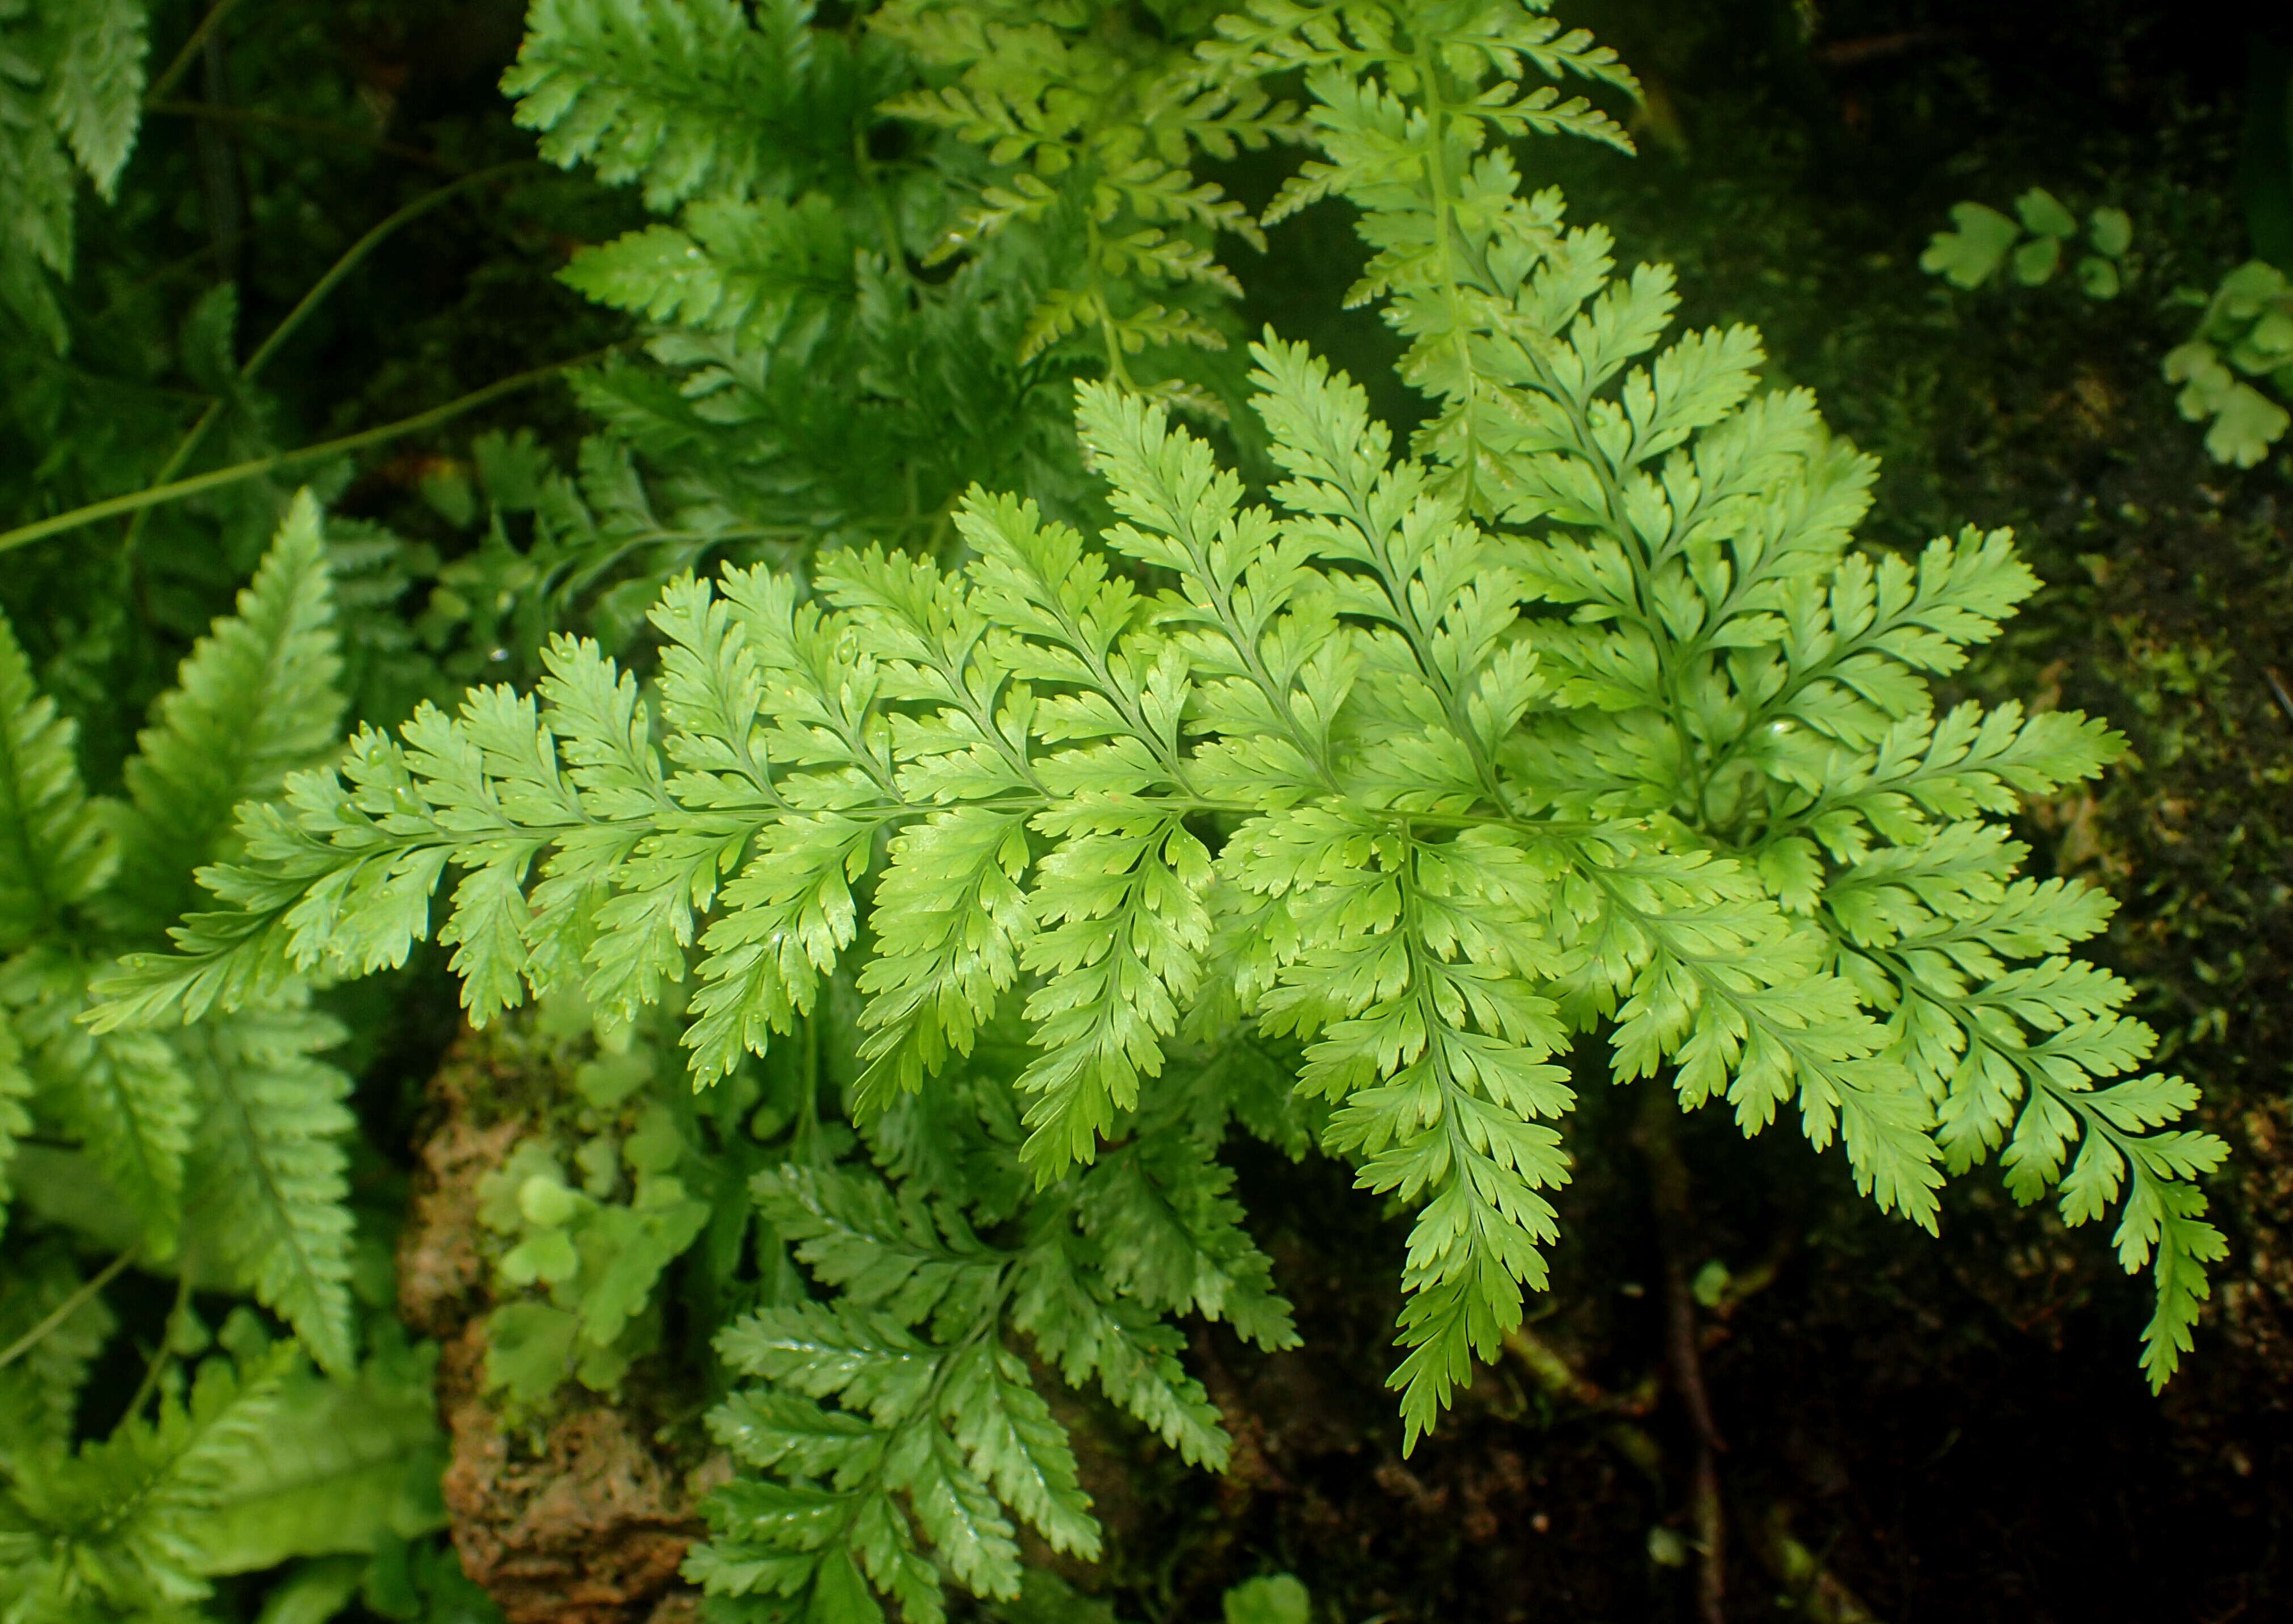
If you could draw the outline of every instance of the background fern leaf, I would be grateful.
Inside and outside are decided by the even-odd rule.
[[[85,1446],[72,1458],[18,1485],[15,1496],[45,1553],[50,1602],[60,1602],[83,1586],[118,1617],[197,1603],[212,1589],[202,1574],[207,1560],[195,1533],[196,1515],[212,1506],[258,1464],[263,1438],[276,1415],[294,1349],[283,1345],[260,1352],[240,1370],[221,1357],[201,1365],[186,1402],[164,1397],[154,1422],[130,1416],[107,1440]]]
[[[25,1069],[23,1051],[5,1011],[0,1009],[0,1234],[4,1234],[12,1192],[8,1168],[14,1156],[17,1143],[34,1125],[26,1107],[33,1091],[32,1079]]]
[[[192,1144],[189,1185],[195,1235],[249,1281],[258,1299],[290,1323],[320,1364],[333,1373],[347,1369],[352,1359],[349,1280],[352,1220],[347,1209],[343,1140],[352,1128],[347,1074],[313,1056],[342,1040],[343,1029],[296,1001],[248,1008],[187,1027],[174,1040],[199,1102],[199,1127]]]
[[[829,124],[809,108],[811,32],[798,0],[759,0],[756,28],[740,0],[537,0],[517,62],[502,79],[505,93],[518,100],[517,123],[541,133],[541,156],[565,167],[587,159],[609,184],[642,182],[648,206],[662,211],[699,194],[747,197],[798,156],[806,156]]]
[[[239,597],[237,616],[218,620],[182,664],[176,686],[160,699],[125,774],[132,807],[122,819],[119,876],[107,903],[122,928],[155,934],[199,902],[192,871],[224,854],[231,839],[235,807],[276,796],[288,773],[310,765],[336,746],[344,701],[336,686],[342,668],[320,509],[308,489],[298,494],[253,580]]]
[[[16,1362],[0,1369],[0,1470],[20,1477],[66,1450],[72,1438],[81,1388],[92,1363],[116,1328],[117,1317],[100,1296],[87,1298]],[[12,1251],[10,1273],[0,1283],[0,1343],[12,1344],[64,1305],[84,1284],[84,1273],[61,1239],[51,1237]]]
[[[86,1003],[89,967],[77,963],[25,956],[9,967],[0,990],[18,1003],[14,1023],[28,1054],[37,1114],[53,1118],[82,1143],[90,1160],[141,1226],[152,1261],[165,1260],[174,1250],[182,1223],[185,1164],[197,1111],[195,1091],[177,1056],[164,1039],[146,1030],[93,1032],[76,1022]]]
[[[12,628],[0,617],[0,954],[15,950],[41,936],[61,935],[65,908],[85,900],[109,875],[112,849],[99,820],[93,816],[81,784],[75,755],[76,726],[34,689],[28,664]]]
[[[109,199],[134,141],[142,111],[148,21],[143,0],[46,0],[45,7],[61,14],[67,28],[66,41],[48,82],[46,102],[49,116],[100,195]]]
[[[430,1491],[444,1453],[432,1386],[435,1350],[415,1351],[399,1344],[361,1364],[349,1379],[326,1378],[305,1369],[291,1372],[282,1383],[270,1420],[230,1481],[185,1520],[185,1533],[199,1552],[199,1571],[215,1575],[256,1571],[297,1557],[370,1552],[392,1539],[413,1539],[442,1524],[444,1513]]]

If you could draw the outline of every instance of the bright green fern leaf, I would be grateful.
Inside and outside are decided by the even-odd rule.
[[[829,1297],[767,1305],[725,1335],[723,1357],[753,1381],[719,1418],[751,1474],[722,1494],[692,1571],[710,1588],[865,1616],[870,1590],[933,1618],[943,1569],[984,1594],[1008,1595],[1017,1528],[1086,1544],[1056,1431],[1039,1428],[1009,1343],[1130,1410],[1187,1458],[1216,1464],[1228,1447],[1165,1315],[1216,1312],[1279,1345],[1289,1320],[1211,1164],[1230,1119],[1310,1124],[1367,1189],[1411,1209],[1396,1384],[1412,1445],[1544,1285],[1576,1091],[1597,1076],[1729,1111],[1746,1135],[1789,1117],[1883,1208],[1932,1229],[1944,1179],[1996,1154],[2011,1192],[2083,1224],[2117,1208],[2120,1259],[2156,1273],[2150,1374],[2170,1373],[2221,1246],[2196,1186],[2221,1146],[2179,1127],[2191,1091],[2138,1071],[2153,1044],[2119,981],[2067,956],[2107,915],[2083,888],[2022,880],[2005,816],[2116,758],[2116,736],[2079,715],[1934,706],[1932,692],[2037,586],[2004,535],[1964,531],[1908,560],[1857,548],[1876,468],[1832,436],[1804,392],[1762,389],[1759,339],[1744,327],[1674,335],[1672,272],[1616,267],[1608,234],[1519,185],[1512,138],[1559,132],[1626,145],[1610,116],[1540,77],[1633,87],[1611,54],[1527,5],[1315,8],[1268,0],[1226,20],[1198,70],[1228,86],[1302,69],[1318,150],[1272,212],[1344,198],[1373,253],[1357,296],[1381,305],[1433,411],[1405,450],[1349,380],[1272,335],[1251,351],[1265,452],[1282,476],[1261,502],[1157,400],[1112,381],[1081,387],[1076,424],[1114,520],[1089,538],[1040,504],[974,489],[930,556],[851,547],[794,576],[744,566],[670,585],[652,616],[662,646],[652,693],[594,642],[559,638],[534,697],[489,688],[288,780],[285,804],[247,810],[240,853],[206,875],[218,904],[106,983],[95,1028],[117,1032],[247,1006],[293,977],[394,965],[431,932],[455,946],[474,1019],[575,982],[610,1025],[679,995],[696,1083],[711,1084],[857,986],[860,1127],[899,1192],[855,1168],[768,1173],[758,1196]],[[1252,1046],[1298,1056],[1292,1118],[1240,1103],[1245,1069],[1206,1062]],[[1020,117],[980,78],[940,108],[952,124]]]

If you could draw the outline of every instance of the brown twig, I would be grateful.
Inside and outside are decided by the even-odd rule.
[[[1689,1420],[1695,1445],[1690,1490],[1690,1513],[1696,1533],[1697,1614],[1701,1624],[1725,1624],[1725,1520],[1720,1485],[1717,1457],[1726,1450],[1714,1418],[1701,1367],[1697,1308],[1687,1266],[1687,1250],[1693,1224],[1688,1172],[1676,1139],[1677,1110],[1671,1090],[1658,1079],[1648,1083],[1632,1138],[1648,1165],[1650,1193],[1663,1266],[1667,1364],[1673,1387]]]

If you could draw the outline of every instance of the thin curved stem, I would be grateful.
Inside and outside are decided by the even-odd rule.
[[[189,69],[211,34],[239,0],[215,0],[168,65],[149,86],[144,95],[144,104],[148,108],[161,101]]]
[[[0,1369],[4,1369],[33,1349],[103,1289],[134,1260],[142,1245],[140,1240],[118,1255],[105,1269],[74,1290],[62,1303],[4,1350],[0,1350]]]
[[[317,461],[421,432],[511,393],[528,388],[612,352],[618,346],[610,347],[512,376],[421,413],[320,444],[254,459],[86,505],[0,533],[0,553],[116,516],[130,513],[312,461]]]
[[[124,1414],[129,1419],[140,1415],[147,1401],[155,1391],[190,1300],[191,1291],[190,1259],[184,1257],[178,1259],[179,1269],[177,1291],[157,1347],[152,1354],[141,1381]]]
[[[465,190],[521,170],[540,167],[538,160],[522,158],[470,173],[428,193],[394,212],[361,236],[311,288],[242,367],[241,378],[251,382],[315,307],[379,244],[396,230]]]
[[[531,166],[534,160],[519,160],[472,173],[432,191],[393,213],[360,237],[313,285],[239,368],[239,382],[250,384],[285,343],[326,297],[382,242],[401,227],[465,190],[501,175]],[[154,489],[166,486],[189,461],[228,403],[220,396],[209,402],[158,470],[152,482]],[[126,548],[132,553],[142,532],[143,509],[137,509],[126,537]]]

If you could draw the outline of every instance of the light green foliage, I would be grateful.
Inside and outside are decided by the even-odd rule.
[[[2062,202],[2042,188],[2032,188],[2016,199],[2013,218],[1977,202],[1960,203],[1950,210],[1955,230],[1935,233],[1919,261],[1922,269],[1966,290],[1981,287],[2004,269],[2011,269],[2014,281],[2030,287],[2051,281],[2080,232],[2076,218]],[[2117,296],[2131,238],[2130,221],[2121,210],[2106,206],[2093,210],[2085,230],[2091,250],[2075,261],[2075,279],[2083,294],[2101,301]]]
[[[362,1368],[351,1384],[329,1383],[297,1363],[292,1347],[231,1333],[236,1356],[206,1359],[184,1395],[163,1394],[154,1419],[129,1416],[108,1439],[67,1452],[58,1441],[12,1462],[0,1496],[0,1594],[13,1617],[45,1620],[177,1617],[211,1592],[213,1577],[270,1567],[291,1558],[372,1553],[383,1541],[424,1533],[442,1522],[433,1483],[440,1463],[428,1388],[431,1361],[395,1347]]]
[[[821,606],[762,570],[672,586],[653,615],[665,644],[658,733],[633,680],[587,643],[560,640],[536,702],[498,688],[352,744],[344,762],[247,817],[247,859],[211,874],[230,910],[190,921],[178,958],[133,961],[98,1025],[206,1014],[295,974],[351,974],[403,960],[448,865],[463,874],[443,930],[479,1020],[536,990],[576,984],[609,1019],[628,1020],[700,956],[685,1040],[704,1084],[806,1012],[856,935],[873,870],[863,1115],[924,1084],[1013,995],[1038,1051],[1017,1078],[1033,1177],[1051,1185],[1124,1135],[1190,1010],[1228,1011],[1307,1046],[1300,1088],[1334,1105],[1323,1143],[1421,1214],[1406,1268],[1404,1410],[1414,1437],[1543,1283],[1575,1035],[1605,1031],[1619,1082],[1662,1072],[1690,1107],[1724,1097],[1749,1133],[1790,1107],[1883,1206],[1932,1225],[1943,1170],[1999,1152],[2024,1200],[2058,1180],[2074,1222],[2127,1195],[2119,1240],[2129,1266],[2157,1257],[2160,1297],[2145,1360],[2159,1381],[2173,1368],[2218,1241],[2188,1180],[2221,1153],[2209,1136],[2156,1129],[2187,1105],[2184,1086],[2147,1079],[2097,1088],[2150,1049],[2119,980],[2059,956],[2106,917],[2098,897],[2012,877],[2024,850],[1986,818],[2099,769],[2119,747],[2077,715],[1932,710],[1927,691],[2036,586],[1999,534],[1936,541],[1916,562],[1850,550],[1873,470],[1828,437],[1804,393],[1754,393],[1757,341],[1746,329],[1692,334],[1658,350],[1674,299],[1660,267],[1612,278],[1605,232],[1566,227],[1556,195],[1522,196],[1491,131],[1614,128],[1546,90],[1484,98],[1454,74],[1508,59],[1489,21],[1424,38],[1412,89],[1354,75],[1383,53],[1270,10],[1228,30],[1268,61],[1306,62],[1325,153],[1276,206],[1345,194],[1377,250],[1363,283],[1409,343],[1402,370],[1438,402],[1414,457],[1396,460],[1356,390],[1291,346],[1260,345],[1257,408],[1286,480],[1269,512],[1150,405],[1099,385],[1083,390],[1081,429],[1119,518],[1098,552],[1022,501],[975,495],[955,519],[974,561],[959,572],[873,551],[820,562]],[[1614,77],[1608,58],[1538,23],[1519,50]],[[1176,593],[1146,598],[1113,562],[1165,572]]]
[[[75,190],[81,174],[108,199],[133,146],[141,116],[147,22],[144,0],[0,0],[0,214],[9,223],[0,240],[0,307],[61,351],[67,330],[47,277],[69,275],[73,257]]]
[[[1920,258],[1921,268],[1931,274],[1942,276],[1959,287],[1972,289],[1984,285],[2005,263],[2008,254],[2022,233],[2014,219],[1979,202],[1968,201],[1953,206],[1950,214],[1955,229],[1936,233]]]
[[[1149,7],[1157,28],[1141,28],[1124,8],[1081,0],[1054,4],[894,0],[871,17],[871,28],[909,47],[928,86],[893,98],[886,110],[952,133],[985,151],[993,175],[930,251],[934,260],[968,251],[1016,224],[1082,226],[1080,244],[1070,241],[1033,306],[1020,353],[1028,360],[1074,336],[1086,354],[1098,349],[1113,377],[1129,383],[1125,357],[1173,343],[1223,351],[1228,340],[1194,293],[1240,297],[1241,287],[1214,256],[1215,236],[1225,232],[1262,249],[1262,231],[1246,209],[1187,167],[1195,152],[1217,161],[1300,134],[1293,105],[1269,100],[1252,65],[1232,58],[1215,63],[1188,48],[1212,12],[1203,6],[1171,2]],[[1178,383],[1148,392],[1215,412],[1216,398]]]
[[[650,1312],[662,1273],[698,1239],[712,1216],[709,1202],[694,1198],[676,1170],[687,1159],[684,1139],[669,1110],[657,1103],[645,1108],[628,1135],[604,1134],[587,1141],[578,1159],[586,1176],[583,1188],[570,1187],[555,1152],[544,1139],[523,1140],[510,1160],[482,1183],[482,1217],[489,1227],[515,1241],[498,1262],[503,1289],[536,1288],[548,1296],[507,1302],[490,1320],[488,1380],[520,1404],[537,1405],[571,1376],[598,1391],[617,1387],[633,1358],[658,1345],[659,1315]]]
[[[2293,291],[2281,270],[2256,259],[2226,274],[2207,303],[2193,336],[2167,353],[2164,364],[2167,380],[2183,385],[2176,403],[2185,420],[2209,423],[2206,448],[2215,460],[2248,468],[2260,463],[2293,421],[2285,408],[2244,380],[2265,382],[2281,399],[2293,400]]]
[[[329,752],[341,703],[331,686],[339,666],[318,510],[306,494],[291,510],[239,605],[187,658],[126,769],[127,802],[93,801],[81,788],[70,728],[34,690],[12,635],[0,625],[0,1007],[7,1034],[0,1072],[0,1169],[28,1122],[77,1143],[72,1179],[101,1189],[152,1262],[239,1279],[293,1325],[328,1369],[346,1369],[352,1356],[343,1139],[350,1126],[347,1076],[314,1056],[340,1040],[337,1027],[309,1008],[306,988],[288,979],[227,1016],[167,1034],[93,1031],[81,1022],[90,984],[123,952],[154,942],[179,898],[196,898],[192,869],[234,850],[230,812],[239,801],[276,795],[289,770],[309,766]]]
[[[658,1010],[599,1043],[592,1012],[577,998],[555,997],[486,1034],[485,1063],[549,1083],[544,1108],[524,1119],[525,1131],[478,1186],[478,1245],[490,1269],[493,1305],[485,1323],[487,1385],[518,1416],[545,1411],[568,1383],[615,1394],[636,1360],[663,1351],[666,1316],[681,1311],[707,1326],[755,1298],[755,1283],[738,1280],[752,1222],[743,1182],[758,1168],[788,1153],[824,1154],[815,1104],[806,1111],[798,1079],[787,1065],[749,1065],[699,1101],[683,1083],[671,1012]],[[766,1282],[793,1280],[791,1265],[766,1264]],[[848,1129],[834,1149],[849,1148]]]
[[[2176,408],[2186,421],[2208,424],[2204,447],[2214,461],[2248,469],[2258,465],[2293,422],[2293,414],[2247,379],[2258,380],[2281,398],[2293,399],[2293,297],[2282,271],[2257,259],[2227,272],[2210,295],[2180,289],[2174,301],[2204,307],[2195,331],[2162,360],[2165,379],[2179,387]],[[2052,279],[2078,229],[2073,216],[2053,195],[2035,187],[2016,201],[2020,222],[1979,203],[1961,203],[1951,210],[1956,230],[1936,233],[1920,260],[1921,268],[1965,289],[1980,288],[2007,263],[2023,286],[2038,286]],[[2123,211],[2105,206],[2092,211],[2086,232],[2094,252],[2077,259],[2074,277],[2082,293],[2096,300],[2114,298],[2136,269],[2130,255],[2133,225]]]
[[[1305,1586],[1295,1576],[1285,1573],[1255,1578],[1230,1589],[1222,1599],[1222,1610],[1225,1624],[1307,1624],[1310,1615],[1310,1598]]]
[[[2015,281],[2032,287],[2048,282],[2063,263],[2064,251],[2078,237],[2078,222],[2062,202],[2042,188],[2032,188],[2016,199],[2014,218],[1971,200],[1951,209],[1955,230],[1935,233],[1919,261],[1921,268],[1969,291],[1984,285],[2003,268],[2011,268]],[[2115,297],[2121,285],[2121,266],[2131,244],[2131,223],[2123,211],[2107,206],[2092,211],[2086,231],[2092,252],[2077,259],[2074,276],[2082,292],[2099,301]]]

